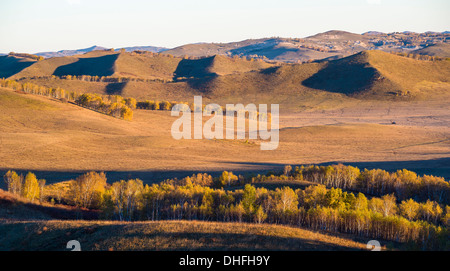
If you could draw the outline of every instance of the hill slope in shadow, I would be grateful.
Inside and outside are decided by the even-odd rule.
[[[0,78],[7,78],[16,74],[27,68],[35,63],[37,61],[31,59],[15,57],[16,56],[0,56]]]

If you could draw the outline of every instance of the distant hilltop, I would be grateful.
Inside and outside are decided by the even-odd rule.
[[[362,34],[358,34],[337,30],[332,30],[304,38],[288,38],[276,37],[256,39],[250,39],[242,41],[226,43],[194,43],[172,48],[149,46],[138,46],[112,49],[116,51],[124,51],[129,52],[140,51],[169,54],[178,57],[208,57],[216,55],[235,56],[289,63],[296,63],[327,59],[327,60],[343,58],[367,50],[379,50],[387,52],[404,53],[409,53],[437,45],[444,54],[439,56],[448,57],[446,47],[450,42],[450,31],[440,32],[434,32],[416,33],[411,31],[387,33],[371,31]],[[88,48],[75,50],[64,50],[56,52],[43,52],[34,54],[46,58],[73,56],[96,51],[110,50],[101,46],[93,46]]]
[[[41,56],[45,58],[60,57],[71,56],[83,54],[88,53],[94,51],[103,51],[108,49],[109,48],[98,46],[94,46],[87,48],[83,49],[71,50],[63,50],[56,52],[46,52],[36,53],[36,55]],[[169,49],[161,47],[145,46],[138,46],[136,47],[128,47],[124,48],[116,49],[116,51],[123,49],[128,52],[137,51],[147,51],[157,53],[167,50]]]

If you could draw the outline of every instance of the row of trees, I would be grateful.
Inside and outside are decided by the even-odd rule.
[[[10,52],[9,55],[10,56],[25,58],[27,58],[38,61],[43,61],[44,59],[44,57],[31,54],[21,53]]]
[[[395,54],[399,56],[411,58],[417,60],[435,61],[439,61],[450,60],[450,58],[446,58],[437,56],[433,56],[417,54],[407,53],[399,52],[395,53],[396,52],[392,53]]]
[[[247,181],[244,177],[225,172],[217,178],[204,174],[199,174],[179,180],[169,180],[158,184],[146,185],[140,180],[119,181],[108,186],[106,174],[91,172],[79,177],[70,184],[68,202],[81,208],[100,209],[103,218],[109,220],[131,221],[144,220],[193,220],[283,224],[333,232],[347,233],[365,237],[420,244],[423,248],[444,249],[449,247],[450,206],[445,206],[430,200],[422,203],[409,199],[398,202],[394,194],[368,198],[362,193],[346,192],[339,188],[328,189],[325,185],[319,184],[296,190],[286,186],[270,190],[263,187],[259,188],[247,183],[243,189],[227,190],[213,186],[225,186]],[[23,183],[17,173],[9,171],[4,177],[11,192],[25,196],[31,200],[36,199],[39,192],[32,192],[30,183],[36,183],[30,172]]]
[[[55,88],[50,88],[27,82],[23,83],[11,80],[0,79],[0,87],[5,87],[31,94],[44,96],[67,101],[71,101],[79,105],[111,116],[128,120],[132,120],[134,109],[171,111],[175,105],[180,104],[188,105],[191,111],[199,110],[200,108],[186,102],[162,101],[155,101],[149,100],[137,102],[135,98],[127,98],[117,95],[104,95],[88,93],[83,93],[83,94],[73,91],[68,91],[59,87]],[[241,113],[246,115],[244,116],[250,119],[250,117],[255,120],[259,118],[264,120],[268,119],[271,120],[271,113],[263,113],[257,112],[251,116],[247,111],[238,111],[237,114]],[[224,116],[226,114],[226,109],[220,107]],[[206,108],[206,105],[202,105],[201,111],[204,112]],[[78,78],[84,77],[83,75]]]
[[[62,80],[75,80],[89,82],[97,82],[114,83],[137,82],[159,82],[164,83],[171,82],[174,80],[160,79],[148,79],[132,77],[121,77],[103,76],[77,75],[69,75],[57,76],[54,75],[50,76],[34,76],[29,78],[34,80],[38,79],[51,80],[61,79]]]
[[[81,106],[115,117],[131,121],[133,117],[133,109],[136,109],[137,101],[133,98],[124,98],[118,95],[104,95],[85,93],[81,94],[73,91],[67,91],[61,88],[50,88],[27,82],[25,83],[21,83],[11,80],[0,79],[0,86],[12,89],[18,91],[22,91],[29,94],[39,95],[62,100],[67,101],[71,101]]]
[[[159,101],[155,101],[148,100],[140,102],[137,103],[137,107],[138,109],[151,110],[160,110],[171,111],[173,107],[177,104],[184,104],[188,105],[188,103],[173,102],[165,101],[161,102]]]
[[[101,96],[103,95],[85,93],[79,96],[75,101],[75,103],[81,106],[92,109],[96,111],[101,112],[108,115],[126,120],[133,120],[133,110],[131,109],[136,109],[136,100],[133,98],[128,98],[124,99],[123,97],[117,95],[109,96]]]
[[[356,167],[341,165],[332,165],[328,166],[322,166],[296,167],[294,171],[290,166],[282,177],[290,176],[294,179],[311,181],[312,182],[326,185],[328,187],[333,187],[362,192],[369,195],[378,196],[389,194],[395,194],[398,199],[403,200],[411,198],[417,201],[422,201],[430,200],[446,204],[450,204],[450,184],[444,178],[426,175],[420,177],[414,172],[403,169],[392,173],[379,169],[367,170],[361,171]],[[264,181],[264,177],[260,177],[252,181]]]
[[[450,206],[443,208],[435,202],[418,203],[413,200],[404,201],[398,204],[394,195],[386,195],[380,198],[374,197],[369,199],[362,193],[355,194],[336,188],[328,189],[323,185],[310,186],[303,190],[294,190],[288,187],[272,189],[260,188],[247,184],[243,190],[228,191],[190,183],[186,178],[184,187],[166,182],[149,186],[139,180],[119,181],[106,188],[101,198],[103,214],[104,218],[130,221],[141,220],[194,220],[284,224],[334,232],[348,233],[366,237],[396,241],[420,243],[425,247],[447,246],[450,222]],[[195,176],[195,182],[204,182],[208,185],[214,182],[209,176]],[[227,179],[229,173],[219,177]]]
[[[237,186],[241,186],[248,184],[283,182],[291,182],[306,181],[324,185],[330,188],[340,188],[344,190],[364,193],[367,195],[380,197],[386,195],[393,194],[400,200],[413,199],[418,202],[435,201],[441,204],[450,204],[450,183],[443,178],[427,175],[419,176],[414,172],[405,169],[390,173],[384,170],[376,169],[362,171],[356,167],[339,164],[338,165],[320,166],[298,166],[294,168],[291,166],[285,166],[283,172],[276,173],[272,172],[265,175],[249,176],[235,175],[231,172],[224,171],[221,176],[217,178],[213,178],[209,175],[199,174],[179,180],[170,180],[165,182],[176,185],[185,185],[191,182],[194,184],[205,185],[217,188]]]
[[[196,109],[197,110],[204,112],[206,111],[206,105],[198,106],[194,106],[194,104],[190,104],[187,102],[178,102],[162,101],[145,100],[147,101],[137,102],[137,109],[152,110],[158,110],[171,111],[175,105],[179,104],[183,104],[188,106],[193,113]],[[248,111],[242,110],[235,111],[235,115],[243,114],[245,118],[250,119],[257,120],[260,116],[263,121],[267,119],[271,120],[272,116],[271,113],[264,113],[256,112],[251,117]],[[219,111],[222,111],[222,113],[225,117],[227,111],[224,107],[220,106]]]

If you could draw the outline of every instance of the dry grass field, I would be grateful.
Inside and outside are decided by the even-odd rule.
[[[54,181],[63,181],[65,174],[92,170],[109,172],[108,177],[112,179],[131,177],[141,177],[146,183],[170,177],[183,177],[194,172],[217,172],[228,170],[245,173],[280,168],[288,163],[293,165],[338,162],[355,163],[362,167],[379,167],[393,170],[404,167],[423,173],[450,176],[447,160],[450,148],[448,104],[436,102],[416,102],[413,108],[409,103],[364,102],[346,108],[327,110],[306,110],[302,112],[283,114],[280,120],[280,146],[276,151],[260,151],[259,141],[232,140],[174,140],[170,132],[171,126],[176,118],[170,116],[170,112],[137,110],[133,121],[123,121],[79,107],[42,97],[15,93],[3,88],[0,92],[0,140],[1,144],[0,169],[39,172],[38,177]]]

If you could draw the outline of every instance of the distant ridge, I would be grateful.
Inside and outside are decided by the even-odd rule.
[[[362,34],[363,35],[370,35],[368,36],[373,35],[383,35],[387,34],[382,32],[376,31],[369,31]]]
[[[306,38],[307,39],[325,39],[332,40],[336,39],[355,40],[364,40],[368,38],[362,35],[349,32],[345,31],[336,30],[332,30],[326,32],[317,34]]]
[[[260,59],[279,62],[296,63],[343,58],[366,50],[379,50],[387,52],[398,52],[409,53],[413,50],[419,50],[435,44],[444,43],[450,43],[450,31],[438,32],[429,31],[424,33],[417,33],[409,31],[386,33],[375,31],[370,31],[360,34],[337,30],[333,30],[302,38],[292,38],[274,37],[253,39],[224,43],[207,43],[203,42],[187,44],[173,48],[169,48],[153,46],[136,46],[120,48],[114,48],[116,52],[123,50],[127,52],[139,51],[169,54],[178,57],[211,57],[216,55],[235,56]],[[93,46],[85,49],[69,50],[64,50],[56,52],[43,52],[34,54],[46,58],[71,56],[80,55],[95,51],[100,51],[110,49],[102,46]]]
[[[168,48],[163,47],[145,46],[136,46],[132,47],[126,47],[118,49],[116,49],[116,51],[120,51],[121,49],[125,49],[126,52],[141,51],[145,51],[149,52],[158,53],[163,52],[169,50]]]
[[[56,52],[46,52],[36,53],[36,55],[41,56],[45,58],[60,57],[72,56],[84,54],[95,51],[103,51],[108,49],[108,48],[95,45],[91,47],[83,49],[69,50],[63,50]],[[128,52],[137,51],[145,51],[157,53],[167,50],[167,48],[160,47],[146,46],[138,46],[134,47],[128,47],[116,49],[115,51],[119,51],[122,49],[126,49],[124,50]]]
[[[59,57],[72,56],[76,55],[83,54],[94,51],[97,51],[106,50],[106,48],[98,46],[94,46],[87,48],[83,49],[71,50],[63,50],[56,52],[44,52],[38,53],[35,55],[46,57],[44,58]]]

